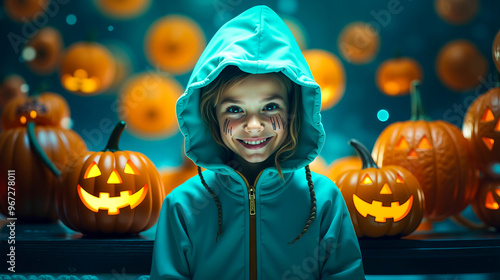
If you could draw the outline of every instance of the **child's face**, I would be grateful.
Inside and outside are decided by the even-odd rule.
[[[259,163],[265,161],[282,145],[288,134],[287,116],[288,112],[288,99],[287,94],[276,80],[264,74],[259,74],[255,75],[251,75],[242,82],[228,89],[223,92],[216,107],[217,116],[220,128],[221,137],[226,146],[240,157],[250,163]]]

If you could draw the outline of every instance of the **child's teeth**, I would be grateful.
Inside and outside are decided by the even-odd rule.
[[[247,144],[253,145],[257,145],[266,141],[267,139],[266,140],[254,141],[242,141],[245,142]]]

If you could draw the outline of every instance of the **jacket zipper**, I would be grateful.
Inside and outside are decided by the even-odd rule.
[[[262,172],[262,170],[258,175],[255,180],[254,185],[250,186],[248,182],[244,176],[240,172],[236,171],[244,180],[247,187],[249,200],[249,224],[250,222],[249,229],[250,236],[249,253],[249,267],[250,265],[249,274],[249,280],[257,280],[257,271],[256,236],[256,219],[255,186]]]

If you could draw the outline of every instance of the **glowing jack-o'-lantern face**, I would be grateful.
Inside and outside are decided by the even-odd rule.
[[[106,147],[103,151],[86,153],[63,169],[61,186],[56,193],[56,202],[58,214],[62,222],[71,229],[87,234],[134,234],[146,230],[155,224],[158,218],[162,202],[165,196],[160,176],[155,166],[147,157],[140,153],[132,151],[125,151],[118,149],[118,140],[125,127],[125,122],[120,122],[114,129]]]
[[[484,178],[481,183],[478,194],[476,195],[475,199],[472,204],[473,209],[478,218],[488,225],[493,227],[500,228],[500,180],[496,179],[490,179]]]
[[[119,209],[128,206],[133,209],[141,203],[147,195],[148,189],[148,185],[144,184],[140,190],[132,194],[131,190],[120,191],[120,195],[115,197],[110,197],[110,193],[106,192],[100,192],[98,197],[89,193],[79,185],[77,188],[78,193],[81,200],[86,207],[94,212],[98,212],[100,209],[107,210],[109,215],[116,215],[120,213]],[[101,171],[96,163],[92,162],[85,173],[84,179],[94,178],[102,175]],[[108,177],[107,184],[112,185],[122,184],[123,180],[115,168]],[[128,160],[125,166],[124,173],[131,175],[140,175],[140,173],[131,160]]]
[[[464,118],[464,122],[462,128],[463,133],[471,145],[477,158],[480,169],[490,177],[500,179],[500,102],[500,88],[494,88],[480,96],[470,105]]]
[[[380,168],[375,164],[368,151],[364,146],[358,147],[354,145],[360,145],[351,143],[356,149],[360,149],[359,153],[363,163],[362,169],[347,171],[334,179],[340,189],[350,213],[354,228],[358,237],[403,236],[413,232],[418,226],[423,217],[424,210],[423,192],[417,179],[406,169],[398,166],[388,166]]]
[[[354,205],[356,209],[363,217],[367,217],[368,214],[374,217],[376,222],[386,222],[387,219],[392,218],[395,223],[405,218],[411,209],[413,204],[413,194],[402,204],[398,201],[391,201],[389,206],[384,206],[382,201],[373,200],[371,203],[365,201],[355,194],[353,194],[353,199]],[[379,192],[379,194],[384,195],[392,195],[393,193],[388,183],[384,183],[382,187]],[[374,183],[368,174],[365,174],[359,185],[373,186]],[[404,179],[398,174],[395,176],[397,177],[396,182],[399,183],[404,183]]]
[[[396,145],[395,149],[401,150],[405,150],[409,151],[407,155],[407,158],[412,159],[419,159],[417,151],[423,151],[432,149],[432,145],[426,136],[424,136],[419,140],[417,145],[413,148],[410,148],[410,146],[408,142],[404,136],[402,136]]]

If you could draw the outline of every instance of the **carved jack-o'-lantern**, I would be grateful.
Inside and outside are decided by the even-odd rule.
[[[206,43],[204,33],[198,24],[188,17],[177,15],[169,15],[158,20],[152,24],[147,33],[145,41],[145,49],[147,57],[153,65],[157,65],[165,71],[175,74],[182,74],[192,70],[203,50]]]
[[[477,190],[477,173],[470,148],[460,129],[453,125],[444,121],[430,121],[422,108],[418,82],[414,82],[412,88],[412,118],[408,121],[391,124],[380,134],[376,142],[372,153],[375,160],[380,166],[393,165],[401,166],[412,172],[419,181],[425,195],[425,216],[432,220],[441,220],[449,216],[457,214],[463,210],[472,200]]]
[[[39,125],[47,125],[59,127],[65,125],[69,119],[70,111],[67,103],[62,96],[55,93],[46,92],[42,94],[34,96],[15,98],[9,102],[4,111],[1,118],[1,123],[2,129],[7,129],[26,126],[27,122],[33,122]]]
[[[361,159],[357,156],[350,156],[342,158],[336,160],[332,162],[328,168],[329,169],[327,175],[331,180],[335,182],[335,178],[338,178],[339,175],[352,170],[360,170],[362,167],[362,163]]]
[[[362,160],[363,164],[362,169],[358,170],[347,171],[334,179],[341,191],[350,213],[354,228],[358,237],[404,236],[409,234],[417,228],[423,218],[424,198],[423,192],[416,178],[407,170],[398,166],[388,166],[379,168],[372,159],[368,150],[362,144],[355,140],[351,140],[350,144],[355,148]]]
[[[464,121],[462,129],[464,135],[470,142],[479,166],[488,176],[493,177],[500,178],[500,172],[498,169],[500,166],[500,87],[490,89],[490,90],[476,99],[468,108]]]
[[[364,64],[373,60],[379,50],[380,40],[378,32],[370,23],[360,22],[355,22],[346,26],[339,35],[337,45],[338,43],[338,48],[341,55],[346,61],[356,64]]]
[[[97,94],[109,88],[113,81],[115,73],[115,63],[112,54],[103,46],[97,43],[80,42],[74,44],[68,48],[66,53],[63,58],[60,73],[61,82],[64,88],[71,92],[84,95],[92,95]]]
[[[165,195],[158,171],[152,162],[145,156],[136,152],[118,150],[118,144],[119,138],[125,127],[125,122],[120,122],[113,131],[105,150],[98,152],[88,152],[75,161],[68,165],[62,173],[62,182],[57,192],[57,211],[61,221],[71,229],[87,234],[134,234],[147,229],[154,225],[158,218],[161,205]]]
[[[496,228],[500,228],[500,180],[493,180],[484,178],[481,183],[480,188],[472,205],[474,212],[484,223],[488,225]]]
[[[313,75],[314,79],[321,87],[321,110],[325,110],[329,109],[339,102],[343,95],[344,94],[346,81],[344,68],[340,60],[333,54],[327,51],[318,49],[309,50],[303,51],[303,54]]]

